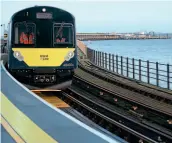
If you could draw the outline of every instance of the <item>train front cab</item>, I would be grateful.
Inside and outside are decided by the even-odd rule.
[[[73,20],[72,23],[68,22],[62,22],[64,21],[58,22],[44,19],[28,20],[24,17],[23,22],[21,19],[17,21],[13,15],[13,19],[11,22],[11,40],[9,46],[11,45],[9,54],[9,58],[8,69],[17,79],[25,84],[28,84],[40,88],[44,88],[48,87],[68,81],[72,79],[74,73],[74,69],[77,68],[77,58],[76,39],[74,19],[70,18],[69,21]],[[26,33],[29,40],[29,33],[34,35],[33,41],[31,44],[30,42],[22,43],[22,32]],[[15,15],[20,15],[20,13],[24,13],[27,11],[21,11]],[[58,37],[59,35],[63,37],[59,41]],[[37,13],[38,12],[42,9],[38,9]],[[51,11],[51,8],[48,10]],[[69,13],[68,16],[69,18]]]

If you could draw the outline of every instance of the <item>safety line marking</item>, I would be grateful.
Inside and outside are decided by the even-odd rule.
[[[5,95],[1,92],[1,113],[3,116],[13,128],[26,142],[31,143],[59,143],[55,140],[45,132],[39,127],[30,119],[17,108],[11,103]]]
[[[4,118],[1,114],[1,123],[4,128],[15,141],[17,143],[26,143],[16,132]]]

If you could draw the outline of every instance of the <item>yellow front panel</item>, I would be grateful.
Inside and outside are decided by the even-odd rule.
[[[65,61],[65,57],[66,57],[69,51],[70,51],[74,52],[75,48],[12,48],[13,51],[19,51],[23,57],[24,59],[23,61],[29,66],[45,66],[43,67],[52,66],[59,66]]]

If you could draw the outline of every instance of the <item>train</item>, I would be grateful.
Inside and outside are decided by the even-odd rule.
[[[9,72],[19,81],[31,90],[60,90],[64,89],[68,87],[72,84],[72,80],[75,70],[78,66],[77,59],[76,31],[75,17],[69,12],[65,10],[56,7],[48,6],[33,6],[19,11],[15,13],[11,16],[10,21],[8,25],[8,39],[7,43],[8,51],[8,62],[6,66]]]

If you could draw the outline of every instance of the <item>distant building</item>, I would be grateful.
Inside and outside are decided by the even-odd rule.
[[[2,38],[1,39],[1,45],[5,44],[6,42],[7,44],[7,40]]]
[[[139,35],[145,35],[145,32],[140,32]]]

